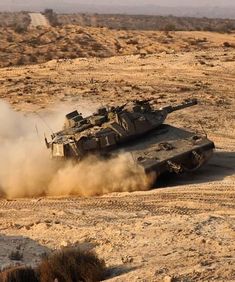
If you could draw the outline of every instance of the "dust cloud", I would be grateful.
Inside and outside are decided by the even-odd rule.
[[[58,170],[56,176],[53,178],[48,187],[48,195],[71,195],[90,196],[101,195],[113,192],[131,192],[139,190],[147,190],[151,182],[151,177],[146,175],[141,167],[135,165],[128,154],[122,154],[115,158],[108,160],[101,160],[96,157],[92,156],[88,158],[76,165],[68,164],[63,168]]]
[[[69,107],[57,107],[49,113],[40,114],[42,118],[36,115],[25,115],[19,112],[15,112],[5,103],[0,101],[0,193],[2,197],[12,198],[27,197],[50,196],[66,196],[70,195],[87,196],[101,195],[112,192],[129,192],[149,189],[153,179],[145,174],[142,168],[134,164],[132,158],[127,154],[122,154],[113,159],[106,160],[102,160],[94,156],[89,157],[83,161],[75,164],[70,162],[58,163],[50,159],[49,151],[45,148],[44,141],[43,132],[50,132],[45,126],[45,120],[53,129],[63,124],[62,119],[65,113],[69,111]]]

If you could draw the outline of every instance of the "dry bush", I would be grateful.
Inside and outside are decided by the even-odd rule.
[[[0,282],[39,282],[39,278],[35,270],[29,267],[12,267],[0,273]]]
[[[20,56],[17,61],[16,64],[18,66],[24,65],[26,61],[25,62],[25,57],[24,56]]]
[[[77,249],[64,249],[48,257],[43,260],[39,267],[40,279],[41,282],[54,282],[56,279],[60,282],[74,282],[79,281],[88,282],[99,281],[103,279],[105,270],[105,265],[104,261],[99,259],[93,252],[82,252]]]
[[[30,55],[29,58],[29,62],[32,63],[37,63],[38,61],[38,60],[37,56],[33,55]],[[48,60],[50,60],[49,58]],[[47,55],[48,57],[48,54]]]
[[[229,48],[233,46],[228,42],[224,42],[223,45],[224,47]]]
[[[173,24],[169,23],[168,25],[167,23],[164,29],[166,31],[175,31],[176,29],[176,28],[175,24]]]
[[[54,27],[59,25],[56,13],[51,9],[45,9],[44,11],[44,15],[45,15],[52,26],[54,26]]]
[[[17,33],[21,34],[27,31],[27,26],[22,24],[16,24],[13,26],[13,30]]]
[[[56,282],[54,281],[63,282],[92,282],[104,280],[106,272],[106,269],[104,261],[99,259],[94,252],[88,251],[82,251],[78,249],[70,248],[65,249],[57,252],[43,259],[38,268],[34,269],[30,267],[23,266],[17,267],[12,267],[0,272],[0,282]]]

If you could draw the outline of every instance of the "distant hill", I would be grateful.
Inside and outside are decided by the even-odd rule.
[[[197,1],[181,1],[179,2],[185,4],[180,6],[172,6],[180,1],[168,0],[162,0],[158,1],[161,5],[156,5],[154,1],[145,2],[154,4],[140,4],[144,1],[138,1],[126,0],[125,5],[118,4],[120,1],[112,1],[102,0],[98,2],[102,4],[97,4],[97,1],[87,0],[88,1],[82,0],[78,1],[72,0],[68,1],[64,0],[42,0],[38,1],[28,0],[23,1],[21,0],[1,0],[0,5],[0,11],[19,11],[23,10],[32,11],[41,11],[47,8],[51,8],[60,13],[83,12],[107,14],[131,14],[138,15],[136,14],[155,15],[171,15],[183,17],[198,17],[221,18],[235,18],[235,2],[230,0],[224,1],[209,0],[205,1],[203,0]],[[168,4],[172,4],[169,6],[163,6]]]
[[[121,30],[121,29],[128,30],[150,30],[173,31],[210,31],[226,33],[227,32],[231,32],[235,30],[235,19],[217,19],[190,17],[161,16],[141,15],[134,15],[112,14],[95,14],[74,13],[70,14],[54,14],[53,18],[47,17],[53,26],[60,25],[77,25],[85,27],[108,27],[106,28]]]

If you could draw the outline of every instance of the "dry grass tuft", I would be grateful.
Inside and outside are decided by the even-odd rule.
[[[0,282],[38,282],[40,281],[38,276],[35,270],[29,267],[12,267],[0,273]]]
[[[63,282],[74,282],[79,281],[88,282],[99,281],[104,278],[105,269],[105,265],[104,261],[99,259],[93,252],[82,252],[77,249],[65,249],[50,256],[43,260],[39,267],[40,279],[41,282],[52,282],[56,281]]]
[[[50,255],[41,261],[37,269],[25,266],[13,267],[6,269],[0,273],[0,282],[68,282],[94,282],[104,280],[106,273],[105,261],[99,259],[94,252],[88,251],[82,251],[78,249],[74,248],[67,248]]]

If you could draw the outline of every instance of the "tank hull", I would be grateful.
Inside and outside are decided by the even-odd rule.
[[[212,155],[215,147],[214,143],[204,136],[198,135],[195,133],[182,129],[171,126],[172,125],[163,124],[158,128],[143,137],[131,141],[113,152],[113,154],[118,154],[122,152],[129,153],[137,164],[143,167],[146,173],[154,172],[158,175],[168,172],[180,173],[194,171],[198,169],[207,162]]]

